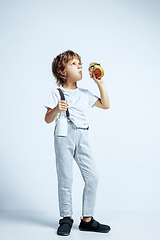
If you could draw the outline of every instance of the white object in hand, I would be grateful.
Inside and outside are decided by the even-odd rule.
[[[57,121],[56,126],[56,136],[67,136],[67,126],[68,128],[67,122],[67,118],[61,114],[60,113],[60,117]]]

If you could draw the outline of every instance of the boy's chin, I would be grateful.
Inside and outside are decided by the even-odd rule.
[[[76,81],[78,81],[82,80],[82,76],[81,78]]]

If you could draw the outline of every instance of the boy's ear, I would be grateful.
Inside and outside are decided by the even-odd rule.
[[[61,74],[64,76],[67,76],[67,72],[65,68],[62,72],[61,70]]]

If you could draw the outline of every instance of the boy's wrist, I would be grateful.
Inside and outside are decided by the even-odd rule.
[[[102,82],[97,83],[97,85],[100,89],[101,87],[104,88],[105,86],[103,80],[102,81]]]
[[[59,109],[58,108],[58,104],[55,109],[56,113],[56,114],[60,113]]]

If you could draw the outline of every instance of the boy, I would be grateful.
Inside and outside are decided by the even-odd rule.
[[[89,107],[95,106],[104,109],[108,109],[110,106],[108,95],[102,79],[97,80],[95,76],[93,78],[99,89],[101,97],[101,99],[94,95],[88,90],[77,87],[77,82],[82,79],[82,69],[80,56],[76,53],[70,50],[60,53],[53,61],[52,66],[52,71],[57,83],[64,95],[65,100],[61,100],[59,90],[57,89],[50,94],[48,101],[45,106],[47,108],[47,112],[45,116],[45,120],[48,124],[55,120],[56,124],[61,112],[66,113],[67,109],[69,111],[69,115],[67,123],[68,130],[67,132],[67,136],[61,137],[56,135],[56,125],[55,123],[54,138],[54,144],[56,160],[56,165],[58,185],[58,193],[60,216],[64,218],[58,220],[60,225],[57,230],[57,234],[65,236],[69,235],[73,224],[72,213],[72,168],[73,158],[74,158],[80,169],[85,185],[83,192],[82,213],[83,218],[80,223],[79,229],[83,231],[108,232],[110,231],[110,227],[106,225],[101,224],[93,218],[96,195],[98,176],[94,160],[88,141],[88,131],[89,127],[86,115]]]

